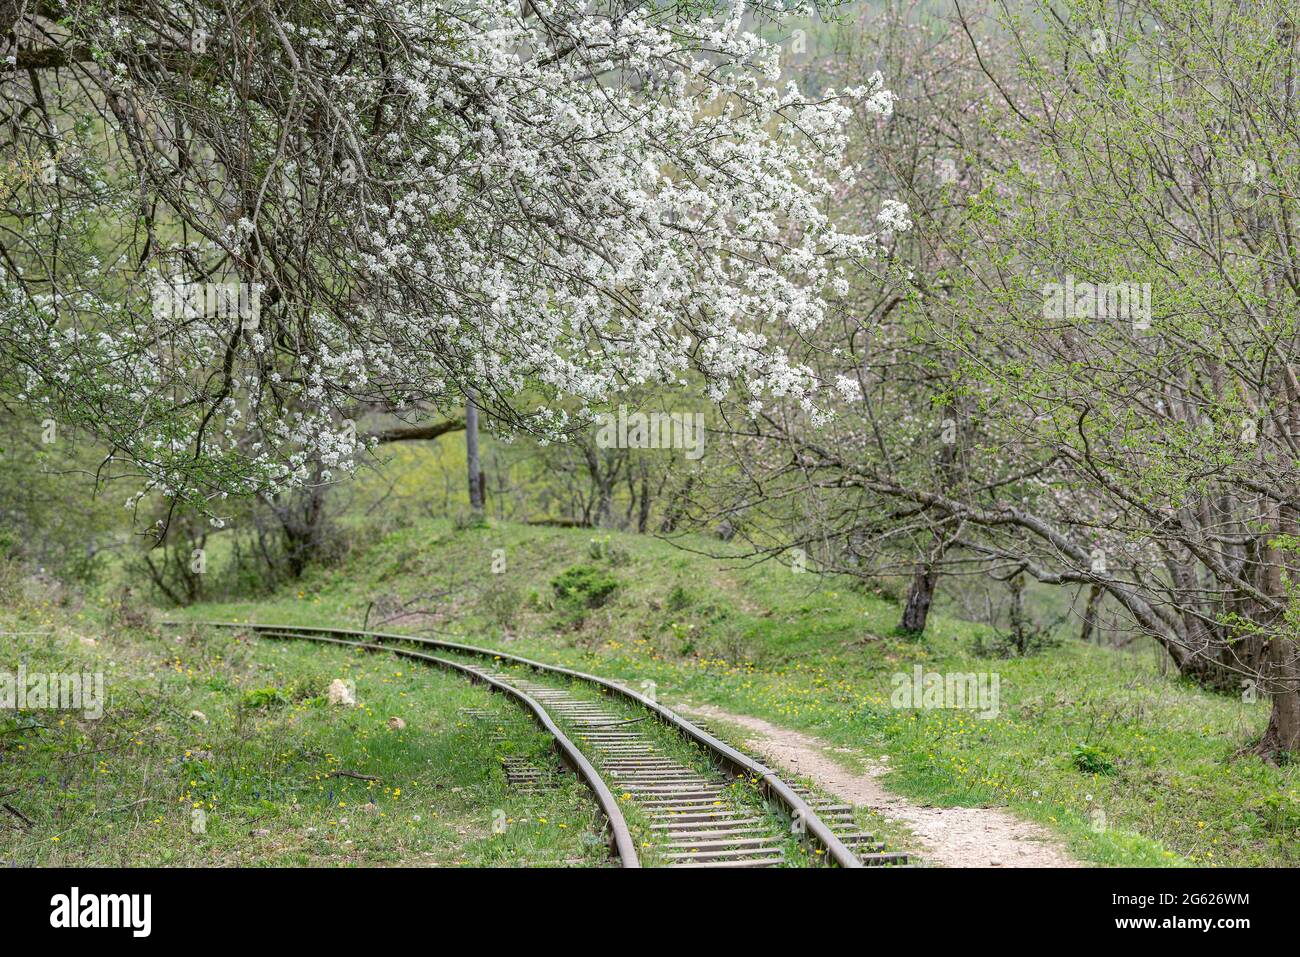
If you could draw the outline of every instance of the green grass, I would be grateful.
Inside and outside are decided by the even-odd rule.
[[[1155,655],[1115,652],[1070,641],[1033,657],[1007,660],[976,655],[980,626],[939,616],[919,642],[893,636],[899,610],[890,599],[850,581],[795,573],[787,566],[721,562],[648,537],[493,523],[486,527],[457,529],[449,522],[422,522],[354,555],[344,567],[314,569],[295,587],[263,602],[210,604],[187,610],[192,617],[329,624],[422,632],[449,633],[639,683],[653,680],[662,700],[712,703],[814,734],[852,753],[832,753],[849,765],[867,755],[890,755],[889,786],[915,799],[941,805],[1002,806],[1054,829],[1081,859],[1106,865],[1293,865],[1300,862],[1300,770],[1267,766],[1236,753],[1263,733],[1267,706],[1209,693],[1161,673]],[[919,663],[928,670],[997,673],[1002,703],[998,717],[983,721],[967,711],[892,708],[890,677]],[[594,566],[618,583],[597,608],[557,596],[554,580],[578,566]],[[1114,775],[1079,771],[1073,756],[1081,746],[1109,755]],[[691,548],[718,549],[717,541],[687,539]],[[562,584],[593,577],[570,572]]]
[[[548,738],[516,708],[457,675],[380,654],[223,634],[193,635],[104,627],[40,607],[0,612],[0,671],[36,673],[103,672],[108,706],[96,721],[79,710],[0,712],[0,793],[13,810],[0,810],[0,862],[21,865],[343,866],[406,865],[588,865],[609,863],[599,818],[585,786],[557,768],[548,788],[527,793],[508,786],[499,760],[513,754],[546,768],[554,765]],[[335,678],[354,682],[358,707],[328,704],[327,689]],[[473,720],[460,712],[466,708],[489,709],[494,720]]]

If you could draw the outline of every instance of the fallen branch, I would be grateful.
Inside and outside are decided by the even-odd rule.
[[[380,777],[361,774],[357,772],[345,770],[337,770],[328,773],[324,776],[328,778],[339,777],[347,777],[362,780],[383,783]]]
[[[35,824],[20,811],[11,804],[4,802],[1,806],[6,810],[17,817],[26,824],[29,829],[34,828]]]

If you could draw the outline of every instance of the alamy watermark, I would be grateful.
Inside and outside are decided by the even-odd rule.
[[[56,894],[50,898],[51,912],[49,922],[52,928],[66,929],[87,928],[123,928],[131,930],[133,937],[142,939],[151,935],[152,894],[131,894],[83,893],[74,885],[68,894]]]
[[[1150,283],[1125,282],[1105,283],[1077,282],[1073,274],[1067,274],[1063,283],[1055,282],[1043,286],[1043,316],[1049,319],[1118,319],[1132,322],[1135,330],[1150,329],[1152,315]]]
[[[88,721],[102,718],[104,702],[104,681],[102,673],[28,673],[24,665],[20,665],[16,674],[0,670],[0,710],[81,710]]]
[[[927,672],[918,663],[911,673],[899,672],[892,675],[891,706],[898,709],[907,708],[974,710],[981,719],[996,718],[999,712],[1000,688],[999,673]]]
[[[192,282],[160,280],[154,284],[152,300],[154,315],[164,318],[204,318],[239,319],[244,329],[256,329],[260,315],[260,288],[257,284],[242,282]]]
[[[596,416],[598,427],[596,442],[598,448],[643,449],[684,449],[687,460],[697,460],[703,456],[705,440],[704,413],[628,412],[627,405],[620,405],[616,414],[610,411]]]

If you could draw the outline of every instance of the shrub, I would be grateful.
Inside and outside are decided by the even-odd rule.
[[[1111,775],[1115,774],[1117,770],[1112,757],[1105,749],[1097,746],[1085,744],[1079,744],[1072,749],[1071,758],[1074,767],[1081,772],[1093,774]]]
[[[679,584],[674,586],[666,598],[666,606],[668,610],[674,612],[683,610],[693,603],[693,599],[689,592]]]
[[[22,585],[24,574],[22,567],[16,560],[0,557],[0,603],[7,605],[17,604],[23,593]]]
[[[245,708],[254,709],[261,709],[285,705],[289,703],[289,698],[283,691],[273,686],[249,690],[241,697],[241,703]]]
[[[571,566],[552,580],[551,584],[559,600],[564,604],[577,609],[597,608],[605,604],[618,587],[618,582],[613,576],[593,566],[587,565]]]
[[[481,605],[486,617],[503,628],[513,627],[524,600],[523,594],[517,586],[504,580],[504,576],[497,575],[483,593]]]

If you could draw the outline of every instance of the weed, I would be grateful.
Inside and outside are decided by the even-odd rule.
[[[1079,771],[1090,774],[1114,775],[1117,771],[1113,758],[1104,748],[1087,744],[1077,744],[1071,751],[1071,761],[1074,767]]]

